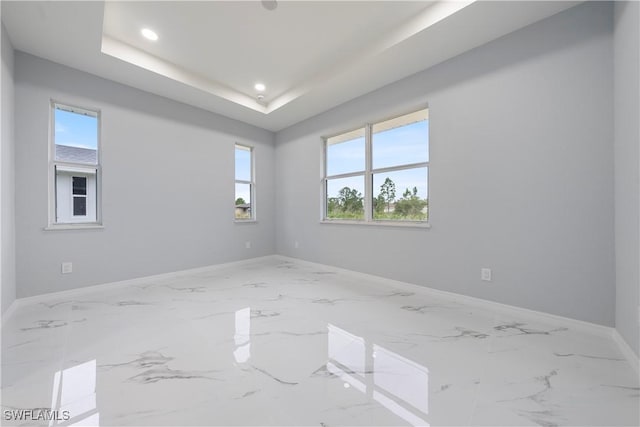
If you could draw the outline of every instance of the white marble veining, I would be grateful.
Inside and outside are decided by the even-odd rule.
[[[260,259],[241,266],[231,266],[109,289],[99,289],[72,299],[60,297],[20,308],[2,328],[2,424],[7,425],[312,425],[639,425],[640,390],[637,376],[610,339],[546,321],[531,321],[435,296],[417,289],[324,267],[275,259]],[[19,413],[22,420],[6,420]]]

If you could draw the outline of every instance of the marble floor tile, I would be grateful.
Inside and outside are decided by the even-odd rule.
[[[610,338],[554,323],[548,319],[532,320],[454,301],[411,286],[299,262],[270,258],[154,280],[136,281],[133,285],[99,289],[73,297],[52,296],[44,302],[22,306],[2,327],[2,425],[76,425],[316,425],[394,425],[639,425],[640,389],[639,379]]]

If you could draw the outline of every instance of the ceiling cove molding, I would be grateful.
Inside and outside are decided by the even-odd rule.
[[[478,0],[465,0],[463,1],[441,1],[429,7],[394,30],[380,37],[366,48],[358,52],[329,65],[309,79],[289,89],[284,93],[268,103],[262,103],[252,97],[231,88],[219,82],[210,79],[113,38],[106,34],[102,33],[101,49],[102,53],[218,97],[263,114],[267,115],[285,106],[293,101],[318,88],[340,75],[347,75],[357,69],[359,65],[376,57],[476,2]]]
[[[391,32],[384,35],[358,54],[352,55],[344,61],[335,63],[306,82],[288,91],[269,103],[267,113],[273,112],[299,97],[338,76],[342,74],[347,74],[353,71],[359,65],[378,56],[384,52],[394,47],[474,3],[479,0],[466,0],[464,1],[442,1],[431,6],[409,20],[403,25]]]
[[[263,105],[259,104],[255,99],[232,89],[224,85],[201,76],[189,71],[184,68],[162,59],[103,34],[101,46],[101,52],[105,54],[168,78],[211,94],[264,114],[268,113],[267,108]]]

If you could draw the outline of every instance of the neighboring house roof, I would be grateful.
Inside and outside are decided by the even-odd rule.
[[[78,147],[69,146],[61,145],[56,144],[56,160],[61,161],[67,162],[78,163],[97,164],[97,150]]]
[[[236,205],[235,207],[241,209],[249,209],[251,208],[251,204],[238,204],[240,205]]]

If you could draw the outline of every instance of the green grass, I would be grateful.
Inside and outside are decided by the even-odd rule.
[[[364,211],[356,212],[329,211],[327,214],[327,218],[330,219],[339,219],[360,220],[364,220]]]
[[[407,216],[392,212],[388,213],[385,212],[381,213],[374,213],[374,220],[378,220],[385,221],[383,220],[396,221],[425,221],[429,218],[427,213],[421,213],[414,215],[407,215]],[[364,211],[356,212],[343,212],[338,210],[336,211],[329,211],[327,214],[327,219],[336,219],[359,220],[364,220]]]
[[[422,213],[411,215],[404,215],[397,213],[392,212],[386,213],[387,212],[379,213],[374,213],[374,220],[384,220],[407,221],[427,221],[428,217],[427,213]]]

